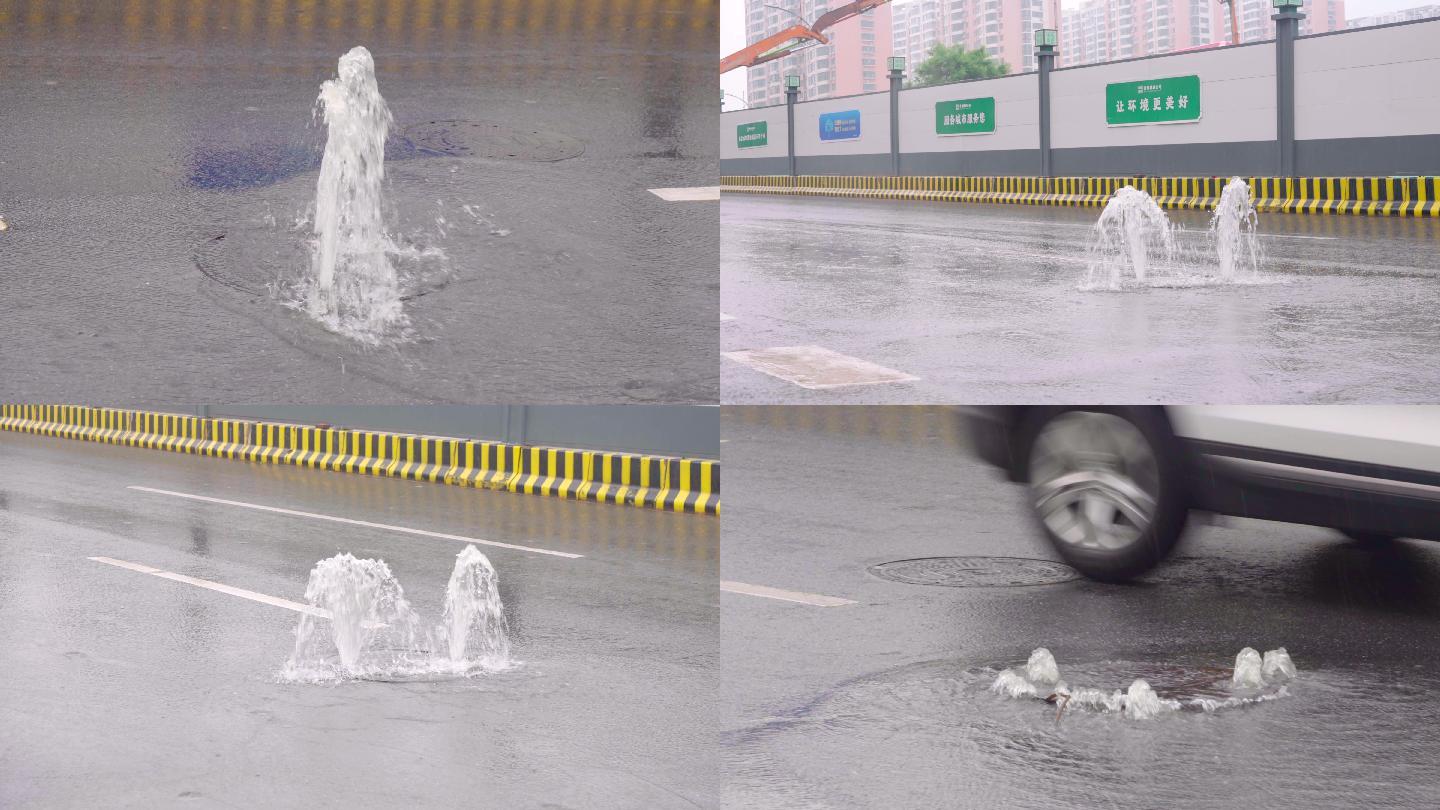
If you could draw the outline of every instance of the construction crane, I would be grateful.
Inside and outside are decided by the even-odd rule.
[[[1232,45],[1238,45],[1241,43],[1241,35],[1238,26],[1238,17],[1236,4],[1237,0],[1218,0],[1223,5],[1228,6],[1231,31],[1232,33]]]
[[[796,25],[763,39],[721,59],[720,70],[721,75],[741,67],[751,67],[780,58],[816,44],[828,44],[829,40],[822,32],[843,21],[890,2],[890,0],[855,0],[823,14],[812,24]]]

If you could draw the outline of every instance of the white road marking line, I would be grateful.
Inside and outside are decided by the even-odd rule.
[[[748,366],[758,371],[808,389],[817,390],[859,385],[911,382],[921,379],[915,376],[816,346],[792,346],[740,351],[723,352],[722,356]]]
[[[136,563],[96,555],[87,559],[102,563],[231,595],[274,606],[329,619],[331,618],[330,612],[320,608],[207,580],[200,579]]]
[[[321,514],[288,509],[139,486],[129,486],[128,489],[256,510],[386,530],[428,537],[451,540],[554,556],[570,559],[581,559],[584,555],[437,532]]]
[[[720,312],[720,322],[726,322],[736,320],[735,316]]]
[[[780,589],[731,581],[720,581],[720,590],[727,592],[823,607],[835,607],[856,604],[854,600]]]
[[[681,187],[648,189],[649,191],[664,200],[669,202],[686,201],[716,201],[720,199],[720,186],[705,186],[703,187]]]

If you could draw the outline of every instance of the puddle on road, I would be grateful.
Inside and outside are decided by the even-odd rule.
[[[951,659],[910,665],[846,682],[796,710],[727,735],[732,781],[730,800],[762,807],[949,806],[956,796],[968,796],[973,806],[1056,807],[1246,806],[1263,797],[1268,806],[1400,806],[1419,803],[1440,769],[1425,753],[1440,744],[1432,698],[1440,680],[1427,671],[1388,672],[1305,668],[1303,658],[1298,676],[1285,686],[1286,698],[1201,710],[1165,712],[1149,720],[1133,720],[1118,712],[1068,709],[1057,724],[1055,707],[1036,699],[1015,700],[992,691],[992,683],[1015,661],[977,667]],[[1162,700],[1221,700],[1230,696],[1231,661],[1189,658],[1154,663],[1131,659],[1067,663],[1062,655],[1059,673],[1070,683],[1124,691],[1138,677],[1148,681]]]

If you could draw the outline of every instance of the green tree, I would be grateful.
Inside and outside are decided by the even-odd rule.
[[[988,55],[983,48],[967,50],[961,45],[948,46],[938,42],[915,71],[915,78],[911,83],[911,87],[922,87],[976,79],[1004,76],[1010,72],[1007,64]]]

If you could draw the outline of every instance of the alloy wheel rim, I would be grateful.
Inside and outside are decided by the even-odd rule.
[[[1046,424],[1037,436],[1030,453],[1031,496],[1038,515],[1054,537],[1071,546],[1088,550],[1119,551],[1136,543],[1153,522],[1159,495],[1159,472],[1156,457],[1147,439],[1131,422],[1113,414],[1093,412],[1068,412]]]

